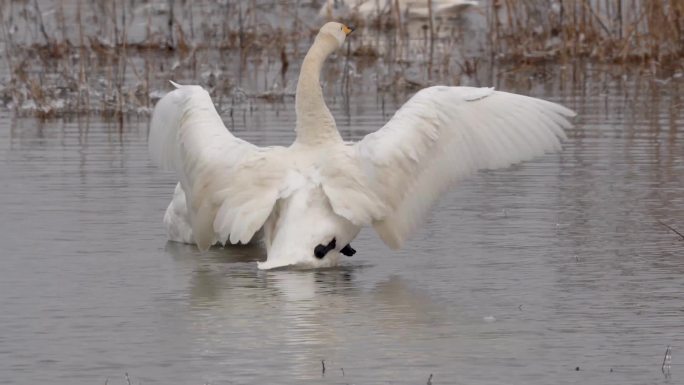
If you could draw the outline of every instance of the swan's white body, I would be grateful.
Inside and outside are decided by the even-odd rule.
[[[367,19],[390,13],[394,5],[398,4],[400,13],[409,17],[422,18],[429,17],[428,0],[327,0],[318,13],[320,17],[326,17],[330,19],[357,15],[363,19]],[[432,0],[432,7],[433,15],[437,16],[446,15],[456,15],[470,7],[479,5],[477,0]]]
[[[207,92],[198,86],[180,86],[160,100],[155,109],[151,124],[149,147],[152,157],[161,165],[176,172],[180,181],[164,219],[170,239],[197,245],[202,250],[216,243],[248,243],[261,228],[268,259],[258,267],[266,269],[284,266],[323,267],[337,264],[341,249],[355,238],[362,226],[373,225],[382,240],[392,248],[398,248],[421,221],[435,200],[454,182],[482,169],[501,168],[560,148],[560,140],[566,137],[562,129],[572,127],[566,118],[575,114],[560,105],[534,98],[482,88],[437,86],[421,90],[402,106],[385,126],[356,143],[344,142],[323,99],[319,79],[321,68],[327,56],[342,45],[346,35],[340,23],[327,23],[321,30],[304,60],[296,92],[297,138],[290,147],[258,147],[233,136],[222,123]],[[313,252],[317,245],[331,245],[334,238],[334,247],[321,259]]]

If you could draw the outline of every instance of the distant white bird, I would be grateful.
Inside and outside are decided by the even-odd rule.
[[[385,126],[356,143],[344,142],[323,99],[319,78],[325,59],[342,45],[351,28],[332,21],[322,27],[304,60],[296,89],[296,139],[290,147],[258,147],[233,136],[223,124],[208,93],[199,86],[179,86],[160,100],[155,108],[151,123],[149,147],[152,158],[165,168],[175,171],[180,181],[164,219],[171,240],[197,244],[202,251],[217,243],[248,243],[261,228],[268,259],[257,266],[264,269],[286,266],[323,267],[336,265],[340,254],[354,254],[350,244],[364,225],[372,225],[383,241],[392,248],[399,248],[420,223],[436,199],[453,183],[479,170],[501,168],[560,148],[560,140],[566,137],[562,128],[572,127],[566,117],[574,116],[574,112],[560,105],[534,98],[482,88],[436,86],[421,90],[400,108]]]
[[[394,6],[398,4],[400,13],[409,17],[424,18],[429,17],[429,4],[428,0],[327,0],[321,8],[318,16],[331,19],[356,15],[364,19],[367,19],[390,13]],[[432,7],[433,15],[437,16],[448,15],[457,15],[472,6],[478,6],[478,0],[432,0]]]

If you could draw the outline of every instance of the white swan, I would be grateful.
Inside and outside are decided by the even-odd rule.
[[[329,19],[343,17],[348,17],[355,14],[364,19],[367,19],[389,13],[394,5],[398,4],[400,12],[408,17],[425,18],[429,16],[428,0],[327,0],[319,11],[319,17],[327,18]],[[478,0],[432,0],[432,7],[433,15],[437,16],[446,15],[456,15],[472,6],[478,6]]]
[[[296,139],[290,147],[258,147],[233,136],[223,124],[208,93],[199,86],[179,86],[160,100],[154,110],[150,128],[149,147],[152,158],[165,168],[175,171],[180,181],[164,220],[171,240],[197,244],[203,251],[215,243],[248,243],[261,228],[268,258],[258,268],[266,269],[290,265],[321,267],[336,265],[340,254],[354,253],[349,245],[364,225],[372,225],[383,241],[392,248],[399,248],[420,222],[436,199],[453,183],[479,170],[505,167],[547,152],[559,150],[564,128],[572,127],[566,118],[575,113],[560,105],[534,98],[482,88],[437,86],[421,90],[402,106],[385,126],[356,143],[344,142],[323,99],[319,76],[326,57],[342,45],[350,28],[332,21],[322,27],[304,60],[296,89]]]

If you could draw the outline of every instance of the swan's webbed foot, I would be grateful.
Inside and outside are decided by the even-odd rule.
[[[353,256],[356,252],[356,250],[352,248],[350,244],[345,245],[340,251],[342,254],[348,257],[349,257]]]
[[[334,237],[331,242],[327,245],[320,244],[315,247],[314,252],[315,257],[319,259],[323,259],[328,252],[335,249],[336,245],[336,240]],[[343,255],[350,257],[356,253],[356,250],[352,248],[350,244],[345,245],[340,251]]]
[[[327,245],[324,245],[320,244],[316,246],[314,250],[314,254],[316,258],[320,259],[324,258],[326,254],[330,251],[335,249],[336,245],[336,240],[334,237],[331,242]]]

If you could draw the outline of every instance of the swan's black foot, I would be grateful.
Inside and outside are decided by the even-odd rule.
[[[340,251],[343,255],[350,257],[354,255],[356,252],[356,250],[352,248],[350,244],[345,245]]]
[[[320,259],[324,258],[327,253],[332,250],[335,249],[336,245],[336,240],[334,237],[331,242],[327,245],[324,245],[320,244],[316,246],[314,250],[314,254],[316,258]]]

